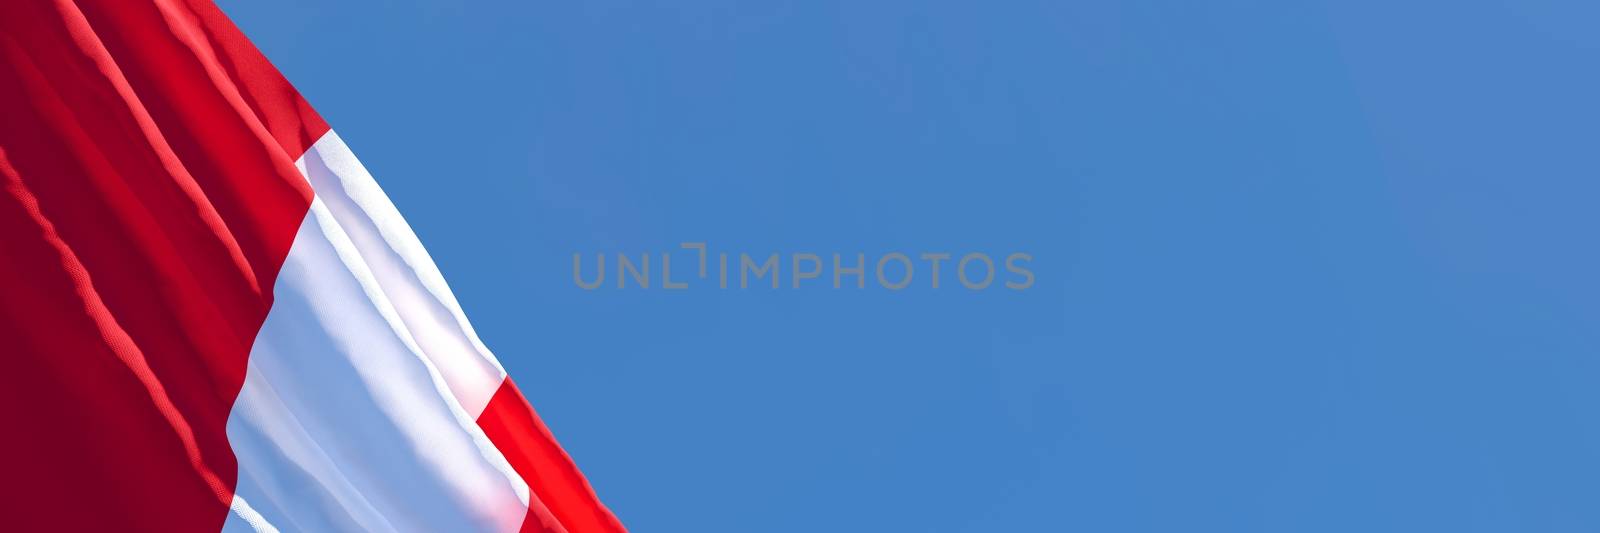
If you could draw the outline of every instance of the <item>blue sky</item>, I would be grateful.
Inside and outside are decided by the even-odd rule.
[[[1575,0],[1432,2],[1237,1],[755,2],[226,2],[219,3],[350,143],[421,236],[483,336],[619,516],[636,531],[1098,531],[1592,531],[1600,528],[1600,327],[1600,208],[1596,5]],[[571,282],[571,254],[668,252],[686,240],[746,253],[1029,252],[1037,282],[1027,290],[941,288],[754,290],[582,290]],[[687,253],[675,256],[675,278],[693,265]]]

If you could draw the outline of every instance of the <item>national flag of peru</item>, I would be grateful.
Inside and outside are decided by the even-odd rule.
[[[502,531],[607,532],[623,531],[471,327],[437,268],[397,210],[342,141],[210,0],[0,0],[0,364],[0,531]]]

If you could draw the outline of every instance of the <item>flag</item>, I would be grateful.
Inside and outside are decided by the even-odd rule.
[[[609,532],[623,530],[477,335],[418,238],[346,144],[210,0],[6,0],[0,3],[0,364],[0,486],[0,529],[11,531],[484,531]]]

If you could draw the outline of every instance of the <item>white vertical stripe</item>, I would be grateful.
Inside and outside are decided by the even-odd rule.
[[[274,286],[275,302],[252,348],[244,386],[229,418],[228,435],[240,465],[235,505],[223,530],[376,531],[515,531],[527,511],[528,489],[474,422],[504,377],[504,371],[479,342],[434,265],[394,207],[337,136],[330,131],[298,162],[317,193]]]
[[[423,353],[438,369],[462,406],[473,416],[480,414],[506,377],[505,371],[477,336],[439,270],[415,234],[386,195],[337,134],[330,131],[301,158],[299,164],[319,197],[336,218],[371,269],[376,283],[394,304],[400,317]]]

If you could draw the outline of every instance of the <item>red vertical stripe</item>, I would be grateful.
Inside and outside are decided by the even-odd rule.
[[[548,510],[549,516],[544,516],[539,506],[530,504],[530,513],[524,525],[524,531],[560,531],[550,525],[550,517],[571,533],[606,533],[627,531],[599,500],[583,475],[565,452],[511,379],[507,378],[478,419],[479,425],[528,484],[534,496]]]
[[[7,0],[0,3],[0,365],[0,417],[7,434],[0,442],[0,516],[9,531],[205,531],[221,526],[238,472],[224,432],[228,413],[243,381],[247,354],[271,303],[271,287],[310,201],[311,191],[292,163],[328,127],[210,2],[99,0]]]

